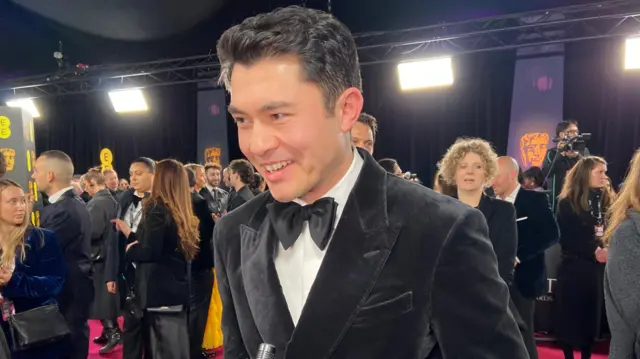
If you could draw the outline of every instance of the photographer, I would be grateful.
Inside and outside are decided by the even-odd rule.
[[[558,144],[556,148],[549,149],[545,155],[542,171],[547,178],[547,187],[550,192],[550,197],[551,207],[555,212],[557,197],[561,190],[567,173],[579,160],[582,156],[589,155],[588,148],[574,145],[578,143],[572,140],[580,135],[577,121],[573,120],[566,120],[559,123],[556,128],[556,135]]]

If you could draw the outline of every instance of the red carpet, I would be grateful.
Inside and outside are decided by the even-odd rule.
[[[538,347],[539,359],[564,359],[564,357],[561,350],[556,347],[553,343],[548,342],[546,343],[539,343]],[[99,356],[98,351],[101,347],[90,342],[90,353],[87,359],[96,359],[103,358],[118,359],[122,359],[122,347],[120,346],[115,349],[110,355]],[[604,359],[608,358],[608,343],[602,343],[597,346],[592,359]],[[100,335],[102,329],[100,323],[97,321],[89,321],[91,330],[90,339]],[[222,355],[216,355],[214,359],[222,359]],[[580,354],[576,352],[575,357],[576,359],[580,359]]]

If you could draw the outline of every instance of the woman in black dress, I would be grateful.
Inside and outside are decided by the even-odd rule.
[[[573,359],[573,349],[580,349],[583,359],[590,359],[594,341],[599,331],[603,305],[603,278],[604,268],[607,257],[607,249],[603,247],[602,239],[605,229],[605,215],[612,196],[607,187],[607,164],[603,158],[592,156],[581,158],[568,173],[558,202],[557,219],[560,231],[560,243],[562,251],[562,258],[559,269],[555,298],[556,321],[555,334],[562,347],[566,359]]]
[[[199,235],[198,228],[199,221],[193,212],[190,190],[186,170],[180,162],[173,160],[162,160],[156,164],[151,195],[143,204],[143,215],[137,233],[133,233],[129,227],[121,220],[116,221],[118,227],[129,240],[135,240],[126,247],[126,260],[135,263],[136,268],[134,292],[138,318],[141,324],[142,342],[135,345],[142,344],[145,359],[189,359],[189,342],[187,320],[187,309],[189,305],[189,293],[188,268],[198,252]]]

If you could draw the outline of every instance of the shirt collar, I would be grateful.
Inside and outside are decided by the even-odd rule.
[[[354,154],[352,162],[348,170],[341,180],[322,197],[332,197],[339,207],[343,207],[346,203],[350,193],[356,182],[364,164],[364,161],[356,149],[352,152]],[[307,203],[300,199],[296,199],[293,201],[303,206],[307,204]]]
[[[71,186],[64,188],[56,192],[50,196],[49,195],[48,202],[52,204],[57,202],[63,194],[70,190],[73,190],[73,187]]]
[[[511,203],[514,203],[518,194],[520,189],[521,189],[521,185],[519,184],[518,184],[513,192],[505,198],[501,198],[500,196],[496,196],[500,199]]]
[[[213,192],[217,191],[217,187],[214,187],[210,185],[208,183],[204,185],[206,186],[205,187],[210,191],[208,192]]]

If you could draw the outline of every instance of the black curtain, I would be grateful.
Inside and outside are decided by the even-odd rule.
[[[514,72],[515,56],[513,52],[500,52],[498,53],[483,53],[454,58],[454,85],[450,87],[436,88],[406,92],[400,90],[396,64],[365,66],[363,72],[365,110],[375,116],[379,123],[379,132],[374,155],[377,159],[388,157],[397,159],[402,169],[406,171],[416,172],[424,183],[431,186],[437,163],[442,157],[449,146],[459,137],[480,137],[492,142],[498,153],[506,153]]]
[[[593,138],[586,144],[592,154],[602,156],[608,161],[609,174],[614,184],[618,184],[624,177],[634,150],[640,146],[640,71],[624,71],[624,38],[616,40],[590,41],[568,45],[566,51],[564,109],[565,118],[572,118],[578,120],[580,131],[593,133]]]
[[[77,95],[37,100],[43,118],[35,120],[36,148],[39,153],[48,150],[61,150],[70,155],[74,162],[78,174],[85,173],[89,168],[100,164],[99,155],[101,148],[110,148],[114,156],[114,167],[121,177],[127,178],[131,161],[141,156],[146,156],[156,160],[172,158],[185,162],[196,161],[197,89],[195,84],[181,85],[143,90],[150,110],[144,113],[119,114],[114,111],[107,93],[102,92],[84,95]]]

